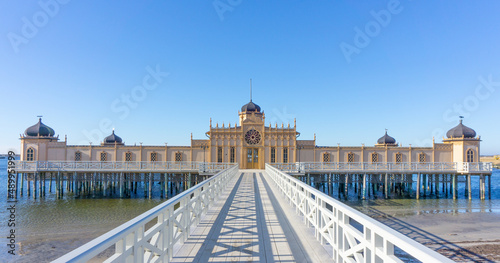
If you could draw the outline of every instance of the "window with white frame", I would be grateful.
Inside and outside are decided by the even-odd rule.
[[[27,149],[26,156],[26,161],[34,161],[34,149],[31,147]]]

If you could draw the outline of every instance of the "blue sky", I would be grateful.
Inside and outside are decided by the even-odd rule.
[[[164,145],[189,145],[191,137],[204,139],[211,117],[218,124],[238,121],[237,111],[249,100],[249,78],[253,79],[253,101],[260,105],[266,114],[266,122],[291,123],[296,118],[300,139],[312,139],[316,132],[318,145],[373,145],[386,129],[402,145],[429,146],[434,136],[439,143],[446,131],[458,124],[458,115],[465,115],[464,124],[475,129],[482,139],[481,154],[500,154],[499,128],[500,66],[500,21],[498,1],[471,1],[467,2],[437,1],[248,1],[243,0],[189,1],[66,1],[47,0],[25,2],[1,0],[0,5],[0,88],[3,97],[0,136],[0,152],[19,149],[19,134],[38,121],[36,115],[43,115],[43,122],[53,128],[62,140],[67,135],[69,144],[98,144],[114,128],[127,144]]]

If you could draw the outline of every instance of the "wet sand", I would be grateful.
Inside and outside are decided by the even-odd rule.
[[[437,213],[423,212],[418,214],[408,215],[401,215],[395,214],[391,215],[390,211],[383,212],[375,209],[370,209],[369,215],[374,218],[419,242],[433,249],[457,262],[500,262],[500,214],[488,212],[464,213]]]

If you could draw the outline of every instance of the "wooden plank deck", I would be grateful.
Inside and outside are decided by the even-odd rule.
[[[176,247],[173,262],[310,262],[334,262],[325,247],[314,239],[314,231],[305,226],[295,212],[277,191],[270,181],[266,180],[266,174],[264,170],[241,170],[240,175],[236,177],[222,196],[201,220],[199,225],[192,231],[190,236],[185,243]]]

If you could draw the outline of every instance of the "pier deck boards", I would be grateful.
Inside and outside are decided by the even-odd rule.
[[[243,170],[234,180],[223,194],[220,199],[208,213],[202,218],[198,227],[193,230],[187,241],[175,248],[176,253],[171,262],[248,262],[252,261],[261,262],[333,262],[325,247],[314,239],[313,229],[308,229],[294,211],[277,191],[273,191],[274,186],[265,179],[266,175],[264,170]]]

